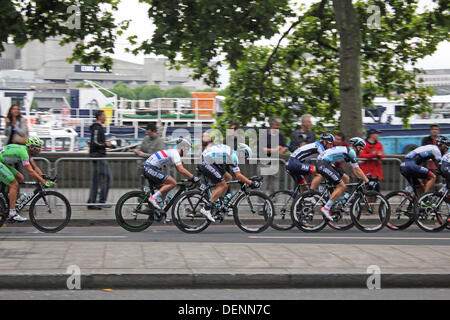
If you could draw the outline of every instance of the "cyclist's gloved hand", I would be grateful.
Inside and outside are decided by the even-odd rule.
[[[46,188],[51,188],[56,184],[52,181],[47,180],[44,185]]]
[[[253,180],[249,186],[251,189],[256,189],[261,187],[261,182],[254,181]]]
[[[376,181],[369,181],[367,184],[366,182],[367,190],[369,190],[379,191],[379,183]]]
[[[195,184],[196,183],[200,182],[201,180],[199,177],[195,176],[192,178],[192,180]]]

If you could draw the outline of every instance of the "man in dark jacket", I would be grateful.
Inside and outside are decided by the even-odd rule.
[[[298,148],[306,144],[312,143],[316,141],[315,133],[311,130],[310,130],[312,126],[311,115],[307,114],[306,114],[301,117],[302,124],[300,129],[295,130],[291,136],[291,140],[289,148],[290,151],[293,152]]]
[[[99,160],[93,160],[93,172],[90,193],[88,203],[98,203],[105,204],[107,198],[112,178],[111,172],[107,160]],[[106,148],[113,148],[112,144],[108,141],[106,141],[105,132],[103,125],[106,121],[106,117],[103,110],[99,110],[95,112],[96,121],[90,128],[91,139],[90,142],[90,149],[89,153],[91,158],[102,158],[106,157]],[[87,207],[90,210],[100,210],[103,208],[107,208],[110,206],[103,205],[99,206],[91,205]],[[99,185],[100,187],[99,202],[97,202],[97,196]]]

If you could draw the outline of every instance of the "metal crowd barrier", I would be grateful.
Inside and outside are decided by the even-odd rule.
[[[112,158],[78,158],[64,157],[55,161],[52,168],[50,161],[44,158],[35,158],[36,162],[43,172],[47,171],[51,175],[58,175],[58,183],[56,188],[68,198],[72,206],[87,206],[92,183],[93,161],[106,161],[112,175],[106,205],[115,205],[118,199],[125,193],[131,190],[135,190],[141,187],[141,168],[145,159],[140,157]],[[294,181],[286,172],[286,159],[259,158],[249,160],[250,164],[244,164],[240,165],[243,174],[247,176],[263,175],[264,179],[262,190],[268,194],[273,191],[282,190],[294,190]],[[406,188],[406,180],[401,176],[399,168],[402,161],[396,158],[386,158],[381,160],[383,167],[385,179],[381,181],[382,193],[393,190]],[[194,173],[198,158],[183,158],[183,163],[187,170]],[[173,168],[169,168],[167,172],[177,180],[184,178]],[[272,164],[277,171],[265,176],[262,171]],[[99,200],[100,190],[97,194],[97,201]],[[99,189],[102,182],[99,180]]]

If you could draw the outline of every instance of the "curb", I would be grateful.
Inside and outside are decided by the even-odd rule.
[[[81,289],[103,289],[107,288],[116,289],[192,289],[233,288],[237,289],[280,288],[307,288],[311,289],[328,288],[367,288],[367,283],[370,275],[366,274],[90,274],[81,276]],[[67,283],[76,283],[73,275],[66,274],[40,275],[22,274],[24,275],[0,275],[0,289],[33,289],[46,290],[53,289],[67,290]],[[382,274],[380,281],[381,288],[450,288],[450,274]]]

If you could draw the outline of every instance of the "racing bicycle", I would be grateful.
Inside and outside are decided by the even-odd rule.
[[[211,214],[217,223],[222,223],[227,213],[232,211],[235,223],[242,231],[250,233],[257,233],[262,232],[268,228],[271,224],[273,219],[274,209],[273,204],[269,197],[263,193],[258,191],[250,191],[248,186],[240,181],[235,180],[226,183],[229,185],[240,184],[239,190],[232,195],[230,199],[221,198],[211,209]],[[207,203],[215,186],[214,184],[202,184],[201,188],[197,190],[188,191],[178,196],[175,204],[172,209],[172,216],[174,224],[182,231],[186,233],[200,233],[212,223],[199,212]],[[262,181],[263,177],[253,177],[249,180],[258,181]]]
[[[34,191],[16,205],[16,212],[19,213],[29,204],[29,216],[31,224],[37,229],[42,232],[49,233],[55,233],[63,229],[70,222],[71,216],[71,205],[64,195],[56,191],[46,190],[44,185],[39,182],[25,182],[19,184],[26,186],[35,186]],[[6,185],[2,183],[0,186],[0,227],[6,222],[9,223],[20,223],[8,218],[9,210],[9,198],[8,193],[6,190]],[[43,176],[44,179],[56,182],[57,178],[50,178],[46,176]]]
[[[292,205],[291,212],[292,219],[297,227],[304,232],[317,232],[322,230],[327,225],[336,230],[347,230],[355,226],[360,230],[364,232],[376,232],[384,228],[389,220],[390,214],[390,208],[389,204],[383,195],[379,192],[366,190],[365,183],[361,182],[356,184],[347,184],[347,186],[355,186],[354,190],[345,197],[340,198],[332,205],[331,212],[334,221],[327,221],[323,216],[320,210],[328,201],[335,187],[333,184],[326,182],[321,191],[311,190],[303,193],[295,199]]]

